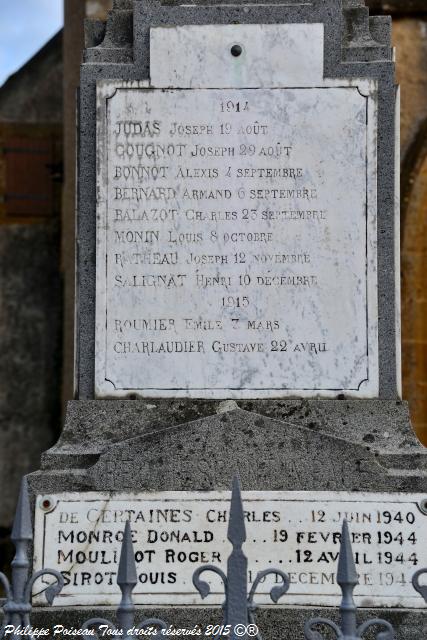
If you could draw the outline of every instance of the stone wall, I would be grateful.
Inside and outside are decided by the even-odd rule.
[[[61,355],[60,325],[59,230],[57,222],[42,224],[2,225],[0,229],[0,350],[7,356],[0,359],[0,485],[2,489],[2,498],[0,502],[0,528],[10,528],[22,476],[39,466],[41,453],[53,443],[58,433],[58,399],[60,382],[58,378]]]
[[[60,264],[60,223],[59,219],[62,163],[62,36],[60,32],[0,88],[0,350],[2,354],[0,361],[0,485],[3,491],[0,506],[0,568],[4,567],[12,551],[8,539],[22,476],[39,467],[41,453],[55,441],[60,430],[61,340],[62,306]]]
[[[0,122],[41,123],[58,123],[62,121],[62,79],[63,75],[62,60],[62,30],[50,40],[20,69],[8,78],[0,89]]]
[[[401,87],[402,112],[401,117],[402,211],[401,220],[402,264],[402,346],[403,368],[403,394],[410,404],[412,420],[420,439],[427,445],[427,291],[424,274],[424,262],[427,252],[427,78],[425,62],[427,55],[427,12],[425,16],[394,18],[393,37],[397,52],[397,79]]]

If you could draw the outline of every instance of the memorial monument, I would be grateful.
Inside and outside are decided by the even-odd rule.
[[[62,438],[43,458],[41,470],[29,477],[35,502],[34,568],[49,566],[63,572],[66,585],[55,602],[62,619],[78,624],[82,606],[98,611],[119,601],[115,579],[123,525],[130,520],[138,572],[135,601],[162,618],[183,626],[220,621],[223,591],[213,577],[211,594],[202,604],[190,578],[198,565],[226,563],[228,547],[226,536],[229,489],[234,472],[239,472],[244,493],[250,581],[260,565],[276,565],[290,576],[291,586],[281,605],[259,612],[263,635],[302,638],[307,605],[327,609],[338,604],[339,592],[334,576],[343,518],[349,521],[360,585],[356,595],[362,616],[371,617],[381,608],[403,638],[423,638],[423,603],[409,582],[417,567],[427,565],[427,455],[414,436],[400,386],[399,229],[399,96],[395,81],[389,17],[371,17],[362,0],[324,0],[225,4],[116,0],[106,24],[88,23],[79,99],[76,399],[69,403]],[[265,581],[258,600],[266,605],[272,582]],[[55,616],[40,606],[39,616]]]

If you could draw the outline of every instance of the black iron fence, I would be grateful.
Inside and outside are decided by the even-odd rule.
[[[257,606],[255,597],[258,586],[268,575],[273,574],[278,582],[270,591],[270,598],[275,604],[289,591],[290,583],[288,575],[279,569],[267,569],[258,573],[248,593],[248,562],[242,547],[246,539],[243,505],[239,480],[236,475],[233,482],[227,537],[233,548],[228,560],[226,574],[221,568],[211,565],[203,565],[193,573],[193,584],[203,600],[210,594],[210,586],[201,576],[206,572],[212,571],[221,578],[224,588],[223,619],[213,640],[224,637],[230,640],[246,640],[250,637],[261,640],[261,635],[255,623]],[[24,636],[31,637],[32,590],[37,580],[43,576],[52,575],[56,581],[43,591],[49,606],[64,587],[64,579],[58,571],[51,569],[44,569],[31,575],[30,568],[29,552],[33,537],[27,480],[23,478],[11,537],[16,549],[11,568],[11,581],[1,572],[0,577],[6,596],[3,606],[3,622],[0,631],[0,640],[6,637],[15,640]],[[338,640],[359,640],[370,630],[375,629],[377,640],[391,640],[396,636],[390,621],[374,618],[357,625],[357,607],[354,601],[353,593],[358,584],[358,577],[354,560],[348,524],[343,520],[336,579],[342,593],[339,624],[325,618],[317,617],[306,621],[304,631],[306,640],[323,640],[322,629],[330,636],[331,629]],[[82,623],[81,630],[93,629],[96,636],[101,630],[109,630],[108,637],[113,638],[139,636],[139,631],[152,627],[154,631],[168,628],[172,624],[157,618],[147,618],[135,626],[135,607],[133,603],[132,593],[137,583],[137,573],[130,524],[126,522],[121,549],[117,578],[117,583],[121,592],[121,600],[117,610],[117,626],[105,618],[92,618]],[[416,572],[413,577],[413,587],[427,603],[427,585],[421,585],[421,577],[427,574],[427,567]]]

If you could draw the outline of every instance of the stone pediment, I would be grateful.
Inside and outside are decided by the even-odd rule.
[[[97,490],[133,491],[227,489],[236,470],[241,475],[243,487],[249,490],[283,490],[410,491],[418,491],[427,486],[427,474],[422,471],[411,472],[402,461],[403,456],[379,453],[366,446],[296,424],[270,418],[240,409],[236,409],[167,428],[162,428],[110,445],[100,456],[98,460],[85,474],[88,487]]]

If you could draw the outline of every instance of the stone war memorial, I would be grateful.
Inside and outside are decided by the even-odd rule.
[[[40,470],[29,477],[34,519],[33,570],[48,568],[61,572],[65,585],[50,608],[43,597],[53,579],[44,576],[34,596],[34,622],[59,620],[77,626],[90,617],[111,617],[121,598],[116,575],[125,525],[130,528],[136,565],[135,606],[145,618],[161,618],[183,628],[221,623],[224,585],[219,574],[206,574],[207,591],[203,601],[192,580],[195,569],[214,565],[226,573],[231,548],[229,533],[230,489],[235,475],[240,476],[246,533],[239,541],[248,560],[248,591],[258,572],[274,568],[288,575],[289,589],[274,605],[270,589],[281,584],[280,573],[264,576],[256,588],[257,622],[265,638],[303,639],[306,618],[321,616],[337,620],[341,594],[336,573],[343,521],[347,520],[358,583],[354,593],[360,621],[381,617],[393,624],[398,638],[417,640],[427,637],[426,604],[411,584],[414,573],[427,566],[427,454],[413,433],[400,385],[399,92],[395,82],[390,17],[371,17],[362,0],[288,0],[281,2],[179,3],[154,0],[115,0],[106,24],[88,21],[79,95],[75,400],[69,402],[60,442],[44,454]]]

